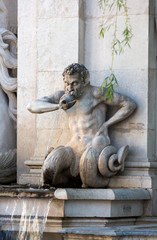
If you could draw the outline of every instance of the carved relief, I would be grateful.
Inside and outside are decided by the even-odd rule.
[[[7,10],[2,0],[0,0],[0,114],[0,120],[1,124],[0,133],[0,183],[9,183],[15,181],[16,177],[16,124],[17,112],[16,107],[17,101],[16,97],[17,85],[17,79],[13,76],[16,74],[13,70],[17,68],[17,40],[15,35],[11,32],[7,30]]]
[[[66,68],[63,73],[64,87],[64,91],[59,91],[49,97],[45,97],[29,104],[27,109],[33,113],[41,113],[62,109],[67,113],[69,121],[69,125],[72,135],[71,140],[64,146],[60,146],[55,149],[51,149],[46,158],[42,168],[43,174],[44,182],[56,186],[77,186],[80,178],[83,187],[93,187],[98,188],[107,186],[110,178],[119,172],[124,170],[124,162],[129,150],[129,145],[123,146],[118,150],[110,143],[110,139],[108,135],[108,127],[121,121],[128,117],[135,110],[136,106],[135,102],[128,97],[114,92],[112,101],[108,100],[104,100],[104,93],[97,87],[90,86],[89,81],[89,74],[87,69],[82,64],[72,64]],[[120,107],[119,109],[110,119],[106,120],[107,105]]]

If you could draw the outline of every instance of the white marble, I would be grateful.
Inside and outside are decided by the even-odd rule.
[[[73,18],[78,17],[79,7],[79,2],[80,0],[44,0],[39,0],[38,3],[38,14],[39,18]]]
[[[142,0],[142,5],[140,0],[139,1],[135,0],[127,0],[128,11],[129,15],[147,15],[148,13],[148,0]],[[98,5],[98,2],[94,0],[85,0],[84,2],[86,14],[86,18],[101,18],[102,14],[102,12]],[[109,11],[106,11],[106,15],[108,12]],[[124,13],[120,13],[123,14],[124,16]]]
[[[111,47],[113,39],[113,27],[106,33],[104,38],[99,38],[100,24],[100,20],[95,18],[87,18],[85,22],[86,27],[85,34],[85,64],[87,68],[91,71],[101,71],[105,69],[110,67],[111,63]],[[133,30],[134,35],[130,44],[131,48],[125,47],[125,53],[117,56],[115,55],[114,65],[114,69],[136,69],[138,68],[143,69],[147,68],[148,64],[148,15],[132,15],[130,21],[131,19],[131,23]],[[118,37],[121,33],[124,29],[125,16],[124,16],[118,16]],[[144,26],[140,29],[139,26]],[[139,25],[136,24],[138,21]],[[92,42],[91,40],[92,37]]]
[[[62,18],[52,18],[50,19],[39,19],[38,24],[37,38],[38,58],[38,70],[41,71],[63,71],[64,68],[73,62],[77,62],[78,60],[78,38],[79,34],[78,30],[78,19],[76,18],[66,18],[65,17],[64,22]],[[46,28],[44,27],[47,26]]]
[[[35,116],[29,113],[26,108],[28,102],[34,99],[36,95],[36,84],[37,60],[36,37],[36,25],[37,17],[36,13],[37,9],[36,1],[19,0],[18,5],[18,26],[19,30],[18,37],[18,45],[19,43],[18,52],[18,100],[19,98],[18,105],[18,111],[17,134],[17,155],[18,155],[17,159],[18,169],[17,173],[18,177],[18,183],[19,181],[19,176],[23,173],[28,171],[28,167],[24,163],[24,161],[30,158],[34,154],[35,144],[36,139],[35,138],[35,131],[36,133],[35,124]]]

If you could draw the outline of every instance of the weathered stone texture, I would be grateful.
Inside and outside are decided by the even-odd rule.
[[[18,177],[23,173],[28,171],[28,168],[25,166],[24,161],[30,158],[34,154],[35,144],[35,117],[28,112],[26,108],[28,102],[34,99],[36,95],[36,75],[37,57],[36,52],[37,54],[36,43],[36,9],[37,11],[36,1],[19,0],[18,5],[19,18],[18,20],[19,24],[18,45],[19,43],[18,54],[18,107],[17,105],[18,111],[17,135],[18,155],[17,163],[18,167]]]

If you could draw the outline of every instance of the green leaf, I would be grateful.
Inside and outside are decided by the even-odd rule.
[[[104,95],[104,99],[108,98],[106,99],[112,100],[113,94],[113,90],[118,87],[118,81],[113,71],[114,60],[114,56],[120,54],[124,53],[124,50],[126,46],[131,47],[130,44],[132,37],[133,37],[132,28],[130,24],[130,19],[128,15],[127,0],[99,0],[98,3],[102,10],[102,20],[103,22],[100,26],[100,30],[99,35],[104,38],[105,37],[105,33],[110,30],[111,26],[114,26],[113,40],[111,43],[112,57],[112,61],[110,69],[110,73],[104,80],[101,86],[100,87],[101,90]],[[124,13],[125,15],[125,27],[120,36],[117,39],[117,33],[118,25],[117,16],[120,11]],[[106,17],[105,19],[105,12],[107,8],[109,12],[107,19]],[[114,11],[116,7],[117,11],[116,9],[116,16],[114,12],[113,14],[113,9]]]
[[[103,28],[101,29],[99,35],[100,33],[100,36],[104,38],[104,32]]]

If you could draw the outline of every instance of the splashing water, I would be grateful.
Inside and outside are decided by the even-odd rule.
[[[44,230],[47,219],[48,214],[52,200],[51,198],[47,199],[41,198],[43,199],[35,198],[17,198],[12,204],[11,200],[6,207],[4,211],[5,216],[12,212],[10,219],[8,216],[8,221],[6,222],[2,221],[1,225],[0,240],[42,240]]]
[[[46,148],[44,156],[46,156],[47,153],[50,147],[50,142],[51,142],[54,129],[54,127],[59,118],[61,110],[62,110],[60,107],[57,111],[52,123],[52,127],[51,128],[49,137]],[[43,186],[43,178],[42,171],[40,177],[39,181],[39,185],[42,186]]]
[[[54,120],[53,120],[51,129],[48,141],[46,148],[45,156],[50,146],[50,142],[52,138],[53,130],[54,132],[54,127],[59,117],[60,113],[62,109],[60,107],[56,113]]]

